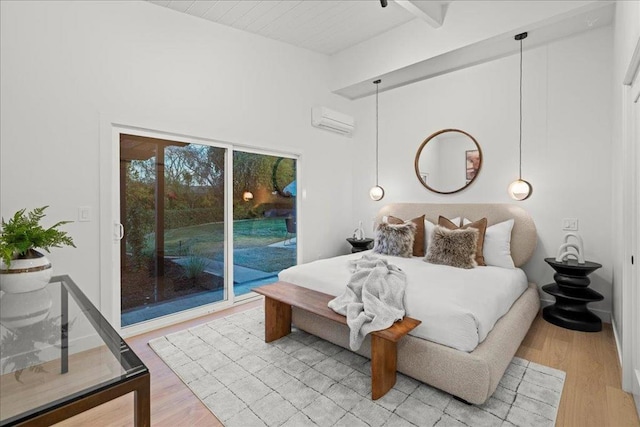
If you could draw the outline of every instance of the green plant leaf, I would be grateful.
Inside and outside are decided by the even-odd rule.
[[[72,237],[65,232],[58,229],[60,227],[72,221],[61,221],[46,229],[41,226],[40,222],[45,216],[45,211],[49,206],[44,206],[28,212],[24,209],[17,211],[9,221],[2,220],[2,230],[0,233],[0,256],[7,266],[10,266],[11,260],[20,257],[26,256],[30,250],[38,249],[42,249],[49,252],[51,247],[75,246]]]

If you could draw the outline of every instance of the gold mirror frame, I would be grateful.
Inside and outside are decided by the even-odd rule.
[[[453,194],[463,190],[473,183],[479,174],[482,167],[483,159],[483,155],[482,150],[476,139],[467,132],[457,129],[443,129],[432,134],[424,140],[418,149],[415,157],[414,166],[417,178],[424,187],[433,192],[440,194]],[[432,188],[422,179],[419,163],[420,156],[426,144],[436,137],[447,132],[457,132],[465,135],[471,139],[476,146],[479,153],[479,163],[477,171],[473,178],[463,186],[452,191],[443,191]],[[466,164],[465,166],[465,172],[466,170]]]

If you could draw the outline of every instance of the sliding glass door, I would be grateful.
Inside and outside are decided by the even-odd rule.
[[[233,232],[234,295],[239,296],[248,294],[253,287],[277,281],[277,275],[282,270],[296,264],[297,260],[297,211],[296,207],[297,187],[297,159],[243,151],[233,151]]]
[[[125,133],[120,133],[119,142],[120,177],[119,182],[120,221],[125,232],[120,243],[120,308],[121,326],[125,327],[222,301],[250,297],[252,288],[276,281],[279,272],[297,263],[297,162],[296,158],[233,149],[228,146],[217,146]]]
[[[219,147],[125,134],[120,134],[120,218],[125,230],[120,249],[121,301],[121,323],[122,327],[226,299],[225,286],[225,158],[227,150]]]

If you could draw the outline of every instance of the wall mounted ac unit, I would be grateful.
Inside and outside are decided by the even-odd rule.
[[[312,125],[315,127],[338,133],[345,136],[351,137],[355,124],[354,118],[342,113],[334,111],[325,107],[318,106],[312,108]]]

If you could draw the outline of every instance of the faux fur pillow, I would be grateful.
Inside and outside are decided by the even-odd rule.
[[[487,227],[487,218],[483,218],[475,222],[471,222],[467,220],[462,227],[458,227],[452,222],[446,218],[440,216],[438,225],[442,226],[451,230],[459,228],[464,229],[470,228],[474,228],[478,230],[478,236],[476,248],[476,262],[478,266],[485,266],[486,264],[484,259],[483,250],[484,244],[485,234]]]
[[[412,256],[416,227],[415,223],[411,222],[400,224],[394,224],[382,223],[378,225],[375,236],[375,242],[373,252],[382,254],[406,257]]]
[[[416,226],[413,247],[413,256],[424,257],[425,255],[425,215],[420,216],[411,220]],[[387,223],[392,224],[402,224],[406,222],[399,218],[392,216],[387,216]]]
[[[459,268],[471,269],[477,266],[475,256],[478,237],[478,230],[474,228],[450,230],[441,226],[436,226],[432,238],[425,261],[434,264],[446,265]]]

